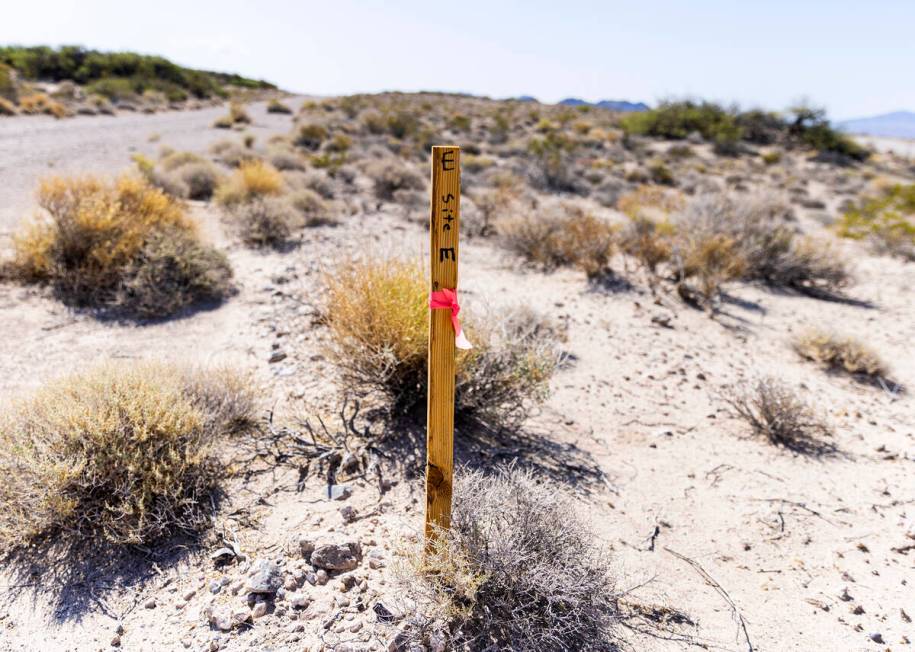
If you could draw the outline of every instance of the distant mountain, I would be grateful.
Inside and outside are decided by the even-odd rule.
[[[526,95],[524,95],[514,99],[520,102],[538,102],[537,98],[532,96]]]
[[[838,124],[839,129],[849,133],[877,136],[915,139],[915,112],[907,111],[899,111],[881,115],[845,121]]]
[[[648,105],[642,102],[632,102],[620,100],[603,100],[596,103],[591,103],[578,98],[567,98],[557,103],[561,105],[572,106],[581,106],[585,105],[615,111],[625,112],[640,111],[644,111],[649,109]]]

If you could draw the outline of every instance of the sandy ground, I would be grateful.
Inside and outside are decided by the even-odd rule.
[[[554,378],[552,398],[529,428],[553,442],[556,463],[593,462],[604,472],[606,483],[565,479],[617,561],[621,590],[635,586],[638,599],[677,607],[690,615],[696,649],[750,650],[728,600],[742,616],[754,651],[806,651],[907,650],[915,635],[915,553],[906,534],[915,531],[915,411],[911,399],[829,375],[798,359],[786,342],[791,333],[810,325],[832,327],[865,339],[891,363],[898,382],[915,387],[913,265],[876,257],[849,243],[857,280],[849,293],[872,307],[826,302],[740,285],[733,290],[724,318],[716,321],[669,298],[656,305],[644,287],[617,292],[590,289],[579,272],[531,273],[488,243],[470,240],[462,246],[462,303],[469,309],[525,302],[568,324],[571,364]],[[241,285],[240,294],[218,309],[159,324],[140,326],[103,323],[72,312],[34,290],[0,285],[0,386],[5,395],[28,390],[46,379],[104,358],[170,358],[208,363],[230,360],[246,365],[271,384],[280,409],[295,409],[302,398],[329,405],[331,370],[322,357],[323,333],[312,321],[319,269],[345,255],[364,234],[359,222],[371,218],[393,247],[413,256],[426,245],[424,229],[384,213],[351,216],[343,226],[309,230],[302,245],[290,253],[253,253],[230,241],[213,210],[201,204],[193,208],[219,246],[227,248]],[[0,224],[7,229],[30,205],[31,186],[47,169],[115,171],[126,166],[132,151],[153,152],[162,144],[198,151],[227,134],[207,127],[222,109],[183,113],[54,121],[28,118],[0,122]],[[718,395],[735,382],[768,372],[797,384],[834,426],[840,457],[813,461],[750,439],[746,425],[728,415]],[[81,619],[53,618],[48,606],[6,588],[13,601],[0,621],[0,650],[91,650],[107,648],[115,620],[110,612],[88,611]],[[335,509],[280,483],[262,511],[261,529],[243,535],[253,550],[272,550],[322,514],[329,520]],[[188,628],[182,614],[159,609],[121,608],[126,630],[121,647],[130,650],[178,650]],[[387,549],[420,527],[416,482],[407,482],[389,496],[388,516],[352,526]],[[267,115],[259,106],[251,132],[264,136],[289,129],[289,117]],[[134,606],[153,594],[166,603],[170,591],[161,581],[134,586],[128,596]],[[173,586],[196,580],[204,561],[162,570]],[[256,632],[226,643],[223,649],[301,649],[262,642]],[[639,650],[685,649],[691,645],[646,638],[632,644]],[[267,362],[274,341],[290,356],[278,365]],[[352,499],[367,510],[375,498],[363,487]],[[718,586],[714,586],[673,552],[695,561]]]

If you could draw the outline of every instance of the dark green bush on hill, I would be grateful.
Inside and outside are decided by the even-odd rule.
[[[63,46],[57,49],[44,46],[25,47],[21,46],[2,46],[0,50],[0,62],[15,68],[23,78],[57,81],[70,80],[92,87],[92,91],[114,99],[151,90],[164,92],[170,100],[183,100],[190,96],[201,98],[226,95],[224,86],[231,85],[249,88],[276,88],[265,81],[248,79],[234,74],[218,73],[182,67],[162,57],[126,52],[102,52],[84,49],[80,46]]]
[[[821,155],[828,155],[840,161],[862,161],[868,158],[870,152],[830,126],[824,110],[801,106],[789,110],[789,120],[776,113],[754,110],[742,112],[735,108],[725,108],[712,102],[686,100],[665,102],[652,110],[627,114],[619,122],[625,133],[675,140],[684,139],[697,132],[704,140],[714,143],[717,152],[721,154],[737,154],[739,141],[763,145],[779,142],[789,145],[813,148]]]

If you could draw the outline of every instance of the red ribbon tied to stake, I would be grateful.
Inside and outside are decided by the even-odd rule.
[[[430,296],[430,309],[447,309],[451,311],[451,320],[455,333],[455,344],[458,349],[471,349],[472,345],[465,337],[459,321],[458,315],[460,311],[460,305],[458,304],[456,291],[448,288],[437,291],[433,291]]]

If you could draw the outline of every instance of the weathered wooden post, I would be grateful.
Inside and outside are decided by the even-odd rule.
[[[427,452],[425,534],[427,542],[435,535],[436,528],[449,528],[452,498],[455,377],[455,345],[465,348],[469,346],[461,335],[457,314],[459,309],[456,295],[458,276],[460,209],[460,149],[456,146],[433,146],[432,151],[432,186],[430,232],[430,320],[428,362]]]

